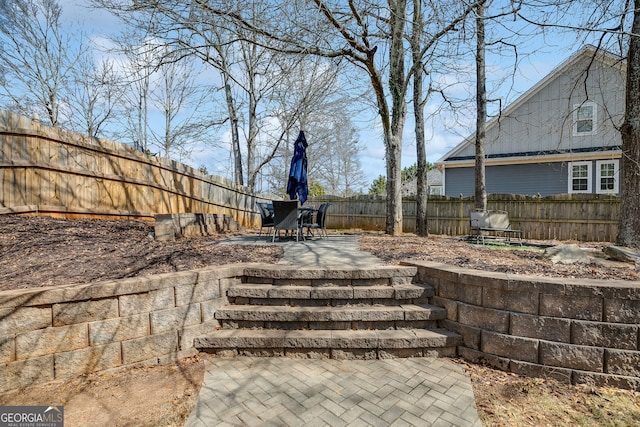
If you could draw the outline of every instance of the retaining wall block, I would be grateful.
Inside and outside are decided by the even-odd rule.
[[[26,360],[12,362],[4,365],[0,365],[0,392],[16,389],[21,389],[36,384],[52,381],[54,380],[54,358],[52,354],[47,356],[39,357]]]
[[[509,319],[510,313],[507,311],[495,310],[462,303],[458,305],[458,322],[467,325],[496,332],[507,333],[509,330]]]
[[[497,356],[492,354],[488,354],[481,351],[476,350],[461,346],[458,349],[458,353],[460,357],[473,363],[485,365],[498,369],[505,371],[508,370],[510,359],[502,357]]]
[[[619,375],[640,377],[640,351],[630,351],[607,349],[605,351],[605,369],[606,373]]]
[[[137,294],[119,296],[119,305],[120,315],[123,316],[142,313],[171,308],[175,306],[174,301],[174,287],[162,289]]]
[[[151,331],[152,334],[156,334],[173,330],[180,329],[186,326],[195,325],[201,323],[201,309],[200,304],[192,304],[190,305],[177,307],[165,310],[157,311],[150,313]]]
[[[571,384],[572,380],[572,370],[570,369],[556,367],[552,367],[515,360],[511,360],[509,364],[509,371],[521,375],[540,378],[552,378],[564,384]]]
[[[483,330],[481,334],[481,351],[487,353],[511,359],[520,360],[533,363],[538,363],[538,349],[540,344],[538,340],[519,337],[486,331]]]
[[[186,326],[179,331],[179,350],[185,350],[194,348],[194,339],[200,337],[217,330],[219,327],[219,323],[216,321],[209,321],[196,325]]]
[[[483,290],[483,306],[490,308],[499,309],[531,314],[537,314],[538,310],[539,294],[520,290],[514,291],[484,287]]]
[[[15,337],[11,335],[0,336],[0,363],[5,363],[10,362],[15,360]]]
[[[631,324],[640,324],[640,300],[604,299],[604,321],[609,322]]]
[[[144,313],[140,314],[94,322],[89,322],[89,342],[91,346],[99,345],[128,340],[145,336],[150,335],[151,332],[149,314]]]
[[[542,294],[540,297],[540,315],[545,316],[566,318],[582,320],[602,321],[603,305],[603,299],[599,297],[555,295]]]
[[[220,291],[219,280],[217,279],[206,283],[199,283],[192,285],[180,285],[175,287],[176,306],[182,306],[218,298],[221,296]]]
[[[616,349],[636,350],[638,347],[638,326],[609,323],[592,322],[582,321],[572,321],[572,344],[583,345]]]
[[[447,315],[446,319],[458,322],[458,302],[448,299],[442,298],[438,296],[434,296],[431,300],[433,305],[445,308]]]
[[[78,375],[78,372],[86,373],[99,371],[117,367],[122,364],[120,343],[116,342],[111,344],[89,347],[73,351],[54,354],[54,360],[55,378],[58,379],[72,378]]]
[[[200,304],[202,312],[201,317],[202,322],[207,322],[215,320],[215,314],[218,309],[223,306],[228,304],[228,300],[225,298],[219,298],[214,300],[203,302]]]
[[[74,350],[89,346],[87,323],[80,324],[57,327],[54,327],[22,333],[16,336],[16,360],[22,360],[29,359],[49,354]]]
[[[482,287],[469,285],[459,285],[461,284],[446,281],[442,281],[439,285],[437,295],[441,297],[466,303],[478,306],[482,306]]]
[[[29,331],[40,329],[52,326],[52,316],[50,307],[20,307],[16,308],[6,308],[0,309],[0,335],[9,335]]]
[[[175,331],[166,332],[166,333],[139,338],[122,342],[122,360],[125,365],[147,360],[151,357],[156,357],[169,354],[174,353],[178,350],[178,333]]]
[[[604,349],[602,348],[550,342],[546,341],[540,341],[540,363],[545,365],[561,367],[579,370],[595,372],[603,372],[604,368]]]
[[[93,300],[56,304],[52,305],[53,319],[53,326],[60,326],[84,323],[94,321],[118,317],[118,298],[108,298],[106,299]]]
[[[571,343],[571,320],[558,318],[532,315],[517,313],[512,313],[510,317],[510,333],[516,336],[562,342]]]
[[[476,350],[480,350],[481,329],[466,325],[453,321],[449,320],[441,321],[441,326],[449,331],[454,332],[462,336],[463,340],[463,346]]]
[[[575,384],[585,384],[600,387],[612,387],[640,391],[640,378],[634,377],[619,376],[606,374],[600,374],[591,372],[573,371],[572,376],[572,382]]]

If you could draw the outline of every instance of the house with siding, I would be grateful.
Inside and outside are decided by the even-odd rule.
[[[626,66],[624,58],[591,46],[586,46],[566,60],[494,118],[487,123],[485,145],[486,187],[489,194],[549,195],[571,193],[620,194],[619,173],[622,141],[619,129],[624,119]],[[475,132],[437,161],[436,165],[443,173],[444,195],[453,196],[474,196]]]

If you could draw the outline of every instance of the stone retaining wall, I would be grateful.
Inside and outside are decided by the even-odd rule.
[[[447,317],[442,326],[463,336],[464,344],[458,347],[459,356],[476,363],[485,363],[503,370],[536,377],[552,377],[567,383],[580,383],[640,390],[640,282],[606,280],[558,279],[485,272],[429,262],[412,262],[418,269],[418,280],[435,288],[434,304],[447,308]]]
[[[0,292],[0,392],[49,381],[74,377],[86,373],[143,364],[155,364],[195,354],[193,339],[216,328],[219,324],[213,317],[218,307],[227,303],[226,290],[232,283],[239,282],[243,271],[243,265],[206,268],[190,271],[74,286],[65,286]]]

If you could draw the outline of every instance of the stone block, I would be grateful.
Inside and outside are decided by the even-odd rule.
[[[190,304],[216,299],[221,297],[219,284],[217,282],[212,284],[208,283],[200,283],[193,285],[181,285],[175,287],[175,292],[176,306],[184,306]]]
[[[381,359],[411,358],[412,357],[423,357],[423,348],[380,348],[378,351],[378,358]]]
[[[85,348],[69,352],[57,353],[54,357],[54,361],[55,375],[56,379],[72,378],[80,375],[117,367],[122,364],[120,343],[114,343],[110,344]]]
[[[598,372],[603,372],[604,368],[604,349],[600,348],[559,343],[555,343],[544,341],[540,341],[540,364],[587,371]]]
[[[157,335],[153,335],[122,342],[122,360],[125,365],[154,358],[174,352],[178,350],[178,333],[173,331]]]
[[[15,360],[15,337],[12,335],[6,335],[4,336],[0,336],[0,364],[10,362]]]
[[[383,277],[377,278],[371,277],[373,278],[355,278],[351,280],[351,285],[355,287],[360,286],[390,286],[389,278]]]
[[[539,341],[537,340],[518,337],[492,332],[482,331],[481,336],[481,352],[501,357],[534,363],[538,363],[538,353]]]
[[[202,322],[207,322],[215,319],[215,314],[220,308],[224,306],[228,303],[225,297],[212,300],[200,303],[202,314]]]
[[[16,360],[22,360],[29,359],[44,355],[74,350],[89,346],[88,335],[88,325],[82,324],[54,327],[18,334],[16,337]]]
[[[105,299],[93,300],[77,302],[55,304],[52,306],[53,318],[53,326],[60,326],[76,324],[107,319],[118,317],[118,298],[107,298]]]
[[[331,358],[338,360],[376,360],[378,357],[378,353],[377,349],[343,349],[331,348]]]
[[[394,293],[393,287],[384,285],[386,286],[358,286],[353,288],[353,298],[358,299],[369,299],[374,298],[378,299],[383,298],[393,298],[395,291]]]
[[[604,299],[604,321],[615,323],[636,324],[640,324],[640,300],[609,299]]]
[[[634,377],[619,376],[607,374],[589,372],[573,371],[572,380],[573,384],[586,384],[591,386],[600,387],[625,389],[637,391],[640,390],[640,378]]]
[[[511,360],[509,364],[509,371],[521,375],[540,378],[552,378],[564,384],[571,384],[572,376],[572,369],[567,369],[555,367],[551,367],[515,360]]]
[[[409,321],[432,320],[441,320],[446,318],[446,310],[440,307],[432,306],[422,306],[410,304],[405,305],[400,306],[404,311],[404,320]]]
[[[634,350],[638,349],[638,326],[634,325],[580,321],[572,321],[572,344],[583,345],[598,347],[605,347],[617,349]]]
[[[350,300],[354,298],[354,288],[350,287],[327,286],[325,287],[312,287],[310,294],[310,298],[315,299],[339,299]]]
[[[331,347],[337,349],[373,349],[378,348],[379,342],[379,337],[376,331],[365,331],[338,330],[334,331],[331,331]]]
[[[421,340],[418,340],[416,334],[409,330],[381,330],[377,331],[378,343],[378,348],[383,349],[392,349],[415,348],[420,347]]]
[[[310,299],[311,287],[309,286],[275,286],[270,289],[268,293],[268,297],[276,299],[280,298],[283,299]]]
[[[139,314],[130,316],[89,323],[89,342],[91,346],[106,344],[114,342],[127,340],[142,337],[150,334],[149,314]]]
[[[155,311],[150,314],[151,333],[156,334],[173,330],[178,330],[184,327],[201,323],[201,310],[199,304],[190,304],[192,305],[181,306],[165,310]]]
[[[492,354],[488,354],[477,350],[461,346],[457,348],[458,352],[458,355],[464,359],[473,363],[485,365],[504,371],[508,370],[510,359],[502,357],[497,356]]]
[[[51,309],[47,307],[20,307],[16,308],[7,308],[0,309],[0,335],[7,335],[40,329],[52,326],[52,318]]]
[[[285,356],[290,358],[297,359],[329,359],[331,356],[331,350],[328,348],[321,349],[317,348],[285,348]]]
[[[125,316],[142,313],[146,313],[158,310],[171,308],[175,306],[174,301],[175,297],[173,288],[165,288],[137,294],[119,296],[119,301],[120,315]]]
[[[449,320],[458,322],[458,304],[456,301],[435,296],[432,299],[433,304],[437,306],[445,308],[447,314],[446,317]]]
[[[565,342],[569,343],[571,339],[571,320],[566,319],[515,313],[511,313],[510,320],[510,334],[517,336],[540,339],[559,342]]]
[[[463,345],[471,349],[478,350],[480,349],[481,329],[461,324],[460,323],[448,320],[442,321],[442,326],[448,330],[456,333],[462,336],[463,341]]]
[[[483,305],[484,307],[524,313],[533,314],[538,314],[538,294],[532,292],[520,290],[515,291],[492,288],[483,288]]]
[[[446,281],[442,281],[438,287],[437,296],[444,298],[478,306],[482,306],[482,287],[470,285],[463,285]]]
[[[610,374],[640,377],[640,351],[629,351],[606,349],[605,352],[605,372]]]
[[[238,330],[236,336],[237,348],[267,348],[269,349],[284,348],[285,333],[287,332],[280,330]]]
[[[411,284],[404,285],[394,285],[395,293],[395,299],[421,299],[431,297],[435,295],[433,287],[429,285]]]
[[[327,349],[331,347],[332,335],[332,331],[328,330],[293,330],[289,331],[286,331],[284,341],[284,347],[287,348]]]
[[[416,329],[411,331],[415,335],[417,346],[424,348],[441,347],[455,346],[462,344],[462,337],[455,333],[443,329],[433,330]]]
[[[583,320],[602,321],[603,305],[603,299],[600,297],[578,296],[556,295],[542,294],[540,297],[540,315],[545,316]]]
[[[467,325],[497,332],[506,333],[509,329],[509,312],[491,309],[465,304],[458,304],[458,322]]]
[[[220,327],[217,321],[211,321],[209,322],[203,323],[196,325],[184,327],[179,333],[179,346],[180,350],[184,350],[194,348],[194,342],[196,338],[206,335],[215,331]]]
[[[269,294],[269,290],[273,287],[269,284],[240,284],[229,287],[226,294],[227,297],[254,298],[268,298]]]
[[[0,365],[0,392],[18,389],[22,389],[30,386],[54,380],[54,359],[52,354],[47,356],[39,357],[27,360],[12,362],[4,365]]]

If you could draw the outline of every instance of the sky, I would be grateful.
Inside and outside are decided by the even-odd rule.
[[[503,108],[532,86],[582,46],[570,37],[555,37],[547,35],[544,39],[532,39],[519,48],[519,66],[516,74],[493,93],[491,97],[501,97]],[[427,138],[427,161],[434,163],[458,144],[473,131],[475,117],[471,114],[451,126],[452,119],[442,112],[434,120],[426,123]],[[367,184],[362,190],[366,193],[371,182],[386,171],[385,152],[379,120],[373,115],[364,121],[359,133],[364,150],[359,156]],[[106,12],[93,10],[87,7],[87,0],[59,0],[62,6],[65,19],[81,22],[93,38],[105,37],[118,32],[119,21]],[[184,162],[194,167],[206,166],[209,172],[231,178],[230,155],[204,147],[194,155],[195,160]],[[409,105],[404,135],[402,167],[410,166],[416,162],[416,152],[412,112]],[[490,81],[501,79],[512,66],[513,58],[505,58],[489,54],[487,58],[487,74]],[[223,131],[219,136],[222,141],[229,141],[228,132]],[[465,90],[471,91],[476,82],[470,81]],[[469,68],[474,66],[472,56],[468,61]],[[432,107],[428,105],[427,112]],[[315,153],[308,153],[309,157]]]

